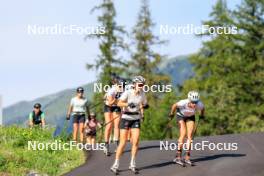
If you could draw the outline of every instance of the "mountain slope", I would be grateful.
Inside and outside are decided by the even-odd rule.
[[[35,99],[36,100],[30,101],[23,101],[8,107],[4,109],[3,114],[3,123],[7,125],[15,123],[16,124],[26,124],[28,115],[32,110],[33,106],[36,102],[40,102],[42,105],[42,110],[46,113],[47,121],[50,124],[57,124],[58,120],[59,121],[63,119],[61,118],[66,116],[67,109],[70,99],[74,96],[75,92],[75,88],[73,89],[67,89],[54,94]],[[83,86],[85,90],[85,96],[90,100],[92,96],[93,83],[90,83]]]
[[[64,120],[66,115],[67,107],[71,98],[75,93],[75,88],[73,89],[68,89],[46,96],[41,97],[36,99],[32,101],[25,101],[19,102],[13,105],[8,107],[3,110],[3,123],[7,125],[12,124],[22,124],[26,125],[29,112],[32,112],[33,106],[36,102],[40,102],[42,104],[44,112],[46,113],[47,119],[48,124],[56,125],[60,123]],[[182,85],[183,81],[187,79],[193,75],[192,66],[188,61],[188,55],[184,56],[180,56],[165,60],[161,63],[158,69],[159,72],[170,75],[172,79],[173,85]],[[85,89],[86,96],[90,101],[93,94],[93,83],[90,83],[83,86]]]
[[[159,71],[162,73],[167,74],[171,76],[173,85],[182,85],[185,80],[193,76],[194,74],[192,67],[194,67],[189,63],[188,59],[189,55],[182,55],[184,56],[179,56],[168,59],[162,62],[159,68]]]

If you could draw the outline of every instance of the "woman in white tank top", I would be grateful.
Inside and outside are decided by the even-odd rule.
[[[76,141],[77,139],[77,133],[79,130],[80,136],[80,142],[83,142],[84,138],[84,127],[85,119],[86,114],[87,116],[89,115],[89,111],[88,100],[83,96],[84,92],[84,90],[82,87],[78,87],[76,91],[76,96],[71,99],[70,105],[68,109],[67,116],[67,120],[69,120],[72,113],[73,117],[73,140]]]

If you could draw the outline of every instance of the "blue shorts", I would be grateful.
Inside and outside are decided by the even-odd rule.
[[[74,114],[73,117],[73,123],[85,123],[85,114],[77,115],[79,114]]]

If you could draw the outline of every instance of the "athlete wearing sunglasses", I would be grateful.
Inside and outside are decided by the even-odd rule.
[[[173,161],[178,164],[184,166],[186,162],[186,164],[192,165],[192,163],[190,160],[190,153],[193,135],[195,128],[195,115],[197,111],[200,111],[200,119],[204,118],[204,113],[205,111],[203,103],[200,100],[200,96],[198,92],[194,91],[190,91],[188,94],[188,98],[180,101],[176,103],[172,106],[170,114],[170,118],[173,118],[176,111],[177,109],[176,117],[177,115],[177,120],[179,127],[180,131],[180,135],[178,141],[178,148],[177,152],[176,157]],[[183,145],[186,135],[187,133],[187,150],[185,153],[185,160],[183,161],[181,160],[182,150]]]
[[[130,133],[131,137],[131,159],[129,169],[133,171],[133,172],[137,172],[136,165],[136,155],[138,150],[140,130],[140,126],[141,120],[144,116],[144,106],[147,105],[147,101],[143,88],[145,81],[145,79],[141,76],[136,76],[133,80],[133,84],[134,88],[129,90],[126,90],[121,96],[117,104],[119,106],[123,108],[123,112],[121,117],[120,126],[120,142],[117,149],[116,154],[115,161],[112,167],[111,166],[111,171],[118,173],[119,164],[119,160],[122,154],[127,141],[127,138]]]

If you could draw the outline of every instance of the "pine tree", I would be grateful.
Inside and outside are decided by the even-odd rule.
[[[125,50],[128,48],[124,42],[123,37],[126,33],[122,26],[117,25],[115,19],[116,15],[116,11],[112,0],[103,0],[102,4],[93,8],[92,13],[97,10],[103,13],[97,17],[98,21],[101,26],[105,27],[105,33],[87,36],[87,38],[96,38],[100,41],[99,43],[100,53],[97,58],[95,64],[87,64],[87,68],[90,69],[94,68],[100,71],[100,74],[98,80],[99,83],[102,83],[103,86],[107,85],[111,85],[111,74],[115,73],[119,74],[123,72],[126,64],[122,59],[120,55],[120,49]],[[94,93],[94,104],[98,104],[98,102],[102,102],[103,98],[104,92],[100,93]],[[103,114],[102,109],[99,105],[96,109],[97,112],[100,112],[100,114]]]
[[[99,79],[104,85],[111,84],[111,74],[116,73],[121,73],[124,69],[125,63],[119,55],[120,49],[128,49],[124,42],[123,37],[126,33],[122,26],[117,25],[115,21],[116,11],[112,0],[103,0],[102,4],[93,8],[91,12],[98,10],[103,13],[98,17],[98,21],[101,26],[105,27],[105,33],[101,34],[89,35],[88,38],[97,38],[100,42],[99,46],[101,53],[98,57],[95,64],[87,64],[88,69],[95,67],[98,71],[99,68],[101,72]]]
[[[263,128],[263,114],[263,106],[261,106],[260,101],[263,101],[263,91],[259,87],[263,86],[263,79],[261,79],[263,64],[263,31],[263,5],[260,1],[257,3],[251,0],[245,0],[241,6],[235,11],[229,11],[224,0],[219,0],[212,10],[211,17],[212,19],[203,23],[213,27],[223,26],[226,27],[238,26],[238,34],[219,34],[215,35],[208,41],[204,43],[202,48],[199,53],[192,56],[191,61],[195,66],[196,76],[192,79],[187,81],[184,86],[184,93],[186,94],[188,90],[195,89],[200,90],[204,101],[206,105],[207,116],[207,120],[200,131],[204,134],[221,134],[245,131],[249,131]],[[247,118],[250,118],[252,123],[245,124]],[[258,9],[254,14],[249,9]],[[259,128],[252,128],[258,124]],[[209,36],[208,32],[206,35]]]
[[[132,33],[133,37],[133,42],[135,45],[135,50],[132,54],[132,60],[129,65],[133,74],[138,74],[143,76],[148,80],[148,84],[152,84],[157,83],[160,81],[164,81],[168,82],[169,80],[168,76],[157,73],[158,69],[158,66],[165,57],[158,53],[153,50],[154,46],[160,45],[165,43],[165,41],[161,41],[158,37],[154,35],[152,31],[154,24],[152,21],[150,12],[149,7],[148,0],[142,0],[142,5],[139,13],[137,22],[134,28]]]
[[[135,47],[132,53],[132,59],[129,63],[129,67],[132,75],[141,75],[146,78],[146,84],[149,86],[154,85],[158,85],[162,86],[170,82],[169,76],[158,73],[158,66],[165,57],[158,53],[152,48],[159,45],[164,44],[164,41],[161,41],[158,37],[153,34],[152,30],[155,24],[152,22],[151,15],[149,8],[148,0],[142,0],[142,5],[139,12],[136,24],[132,32],[133,39],[133,43]],[[147,94],[148,103],[150,104],[150,109],[145,112],[145,121],[142,128],[142,137],[146,139],[156,139],[161,137],[161,131],[162,127],[165,126],[167,112],[164,114],[161,109],[160,104],[163,94],[149,91]],[[156,110],[159,109],[159,111]]]
[[[240,117],[244,119],[239,122],[240,129],[244,131],[255,131],[260,129],[264,130],[264,88],[263,90],[264,84],[264,20],[264,0],[244,0],[242,4],[234,12],[235,24],[241,32],[235,37],[236,47],[238,48],[240,55],[241,66],[239,70],[240,74],[240,81],[239,83],[242,90],[237,100],[239,106],[239,110],[238,112]]]

